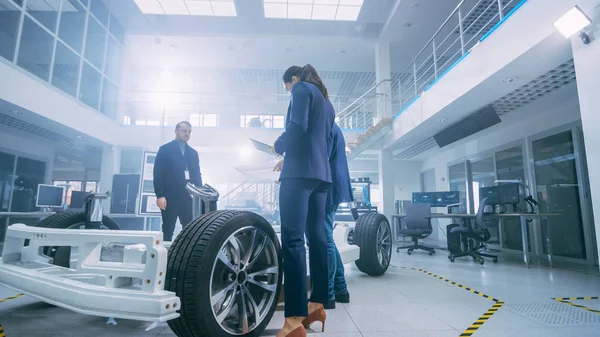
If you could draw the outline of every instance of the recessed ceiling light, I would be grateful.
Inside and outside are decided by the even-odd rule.
[[[83,137],[81,135],[77,135],[76,137],[77,139],[81,139]]]
[[[234,0],[134,0],[142,13],[147,14],[177,15],[222,16],[226,17],[237,16]]]
[[[406,27],[411,27],[412,25],[412,23],[410,22],[408,22],[403,25]]]
[[[417,3],[414,4],[410,7],[414,8],[418,8],[419,6],[419,4]]]
[[[364,0],[263,0],[265,17],[268,18],[282,18],[310,20],[347,21],[356,21],[360,13]]]
[[[502,79],[501,82],[504,84],[509,84],[514,82],[518,80],[518,77],[514,76],[510,76],[512,77],[507,77]]]
[[[440,118],[440,123],[444,123],[448,122],[448,119],[444,118],[442,118],[441,120]]]

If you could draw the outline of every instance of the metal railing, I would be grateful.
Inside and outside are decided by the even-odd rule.
[[[399,81],[400,110],[411,104],[417,97],[450,69],[467,53],[508,14],[524,0],[462,0],[432,37],[415,57],[401,74]]]
[[[337,113],[336,120],[341,129],[366,130],[377,123],[381,116],[391,115],[391,111],[387,110],[392,108],[387,101],[391,99],[391,80],[383,80],[355,100],[346,107]]]

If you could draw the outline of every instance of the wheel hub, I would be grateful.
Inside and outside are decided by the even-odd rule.
[[[247,275],[245,271],[240,271],[237,275],[237,283],[241,285],[244,285],[246,283],[247,279]]]

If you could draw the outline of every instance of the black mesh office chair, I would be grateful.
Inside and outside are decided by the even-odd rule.
[[[470,256],[475,260],[479,261],[480,264],[484,265],[484,257],[492,258],[495,264],[498,260],[498,256],[480,252],[485,248],[485,242],[490,241],[491,235],[485,223],[484,214],[487,198],[487,197],[480,200],[479,208],[477,212],[474,226],[463,226],[455,227],[450,230],[451,233],[460,233],[463,238],[467,238],[468,242],[468,251],[455,254],[450,254],[449,258],[451,262],[454,262],[455,258],[459,257]]]
[[[429,252],[429,256],[435,254],[435,250],[433,248],[418,244],[418,239],[423,239],[431,235],[432,231],[430,205],[426,204],[410,204],[406,209],[406,216],[404,221],[406,228],[402,228],[397,232],[405,237],[411,236],[413,244],[409,246],[401,247],[396,248],[398,253],[402,249],[407,249],[407,252],[410,256],[414,250],[419,249],[424,250]]]

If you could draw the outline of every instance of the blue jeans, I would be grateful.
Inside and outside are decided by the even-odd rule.
[[[328,300],[331,301],[335,300],[335,294],[348,294],[347,286],[344,274],[344,266],[339,252],[334,242],[333,233],[334,220],[338,205],[335,205],[326,209],[325,224],[325,235],[327,246],[328,281]],[[306,242],[310,247],[310,241],[306,237]],[[313,285],[313,279],[311,274],[311,289]]]
[[[333,236],[334,219],[338,206],[337,205],[327,208],[325,220],[325,232],[327,244],[328,266],[328,277],[329,283],[328,288],[329,296],[329,300],[335,300],[335,293],[344,294],[348,293],[346,281],[344,275],[344,266],[339,252],[335,244]]]

